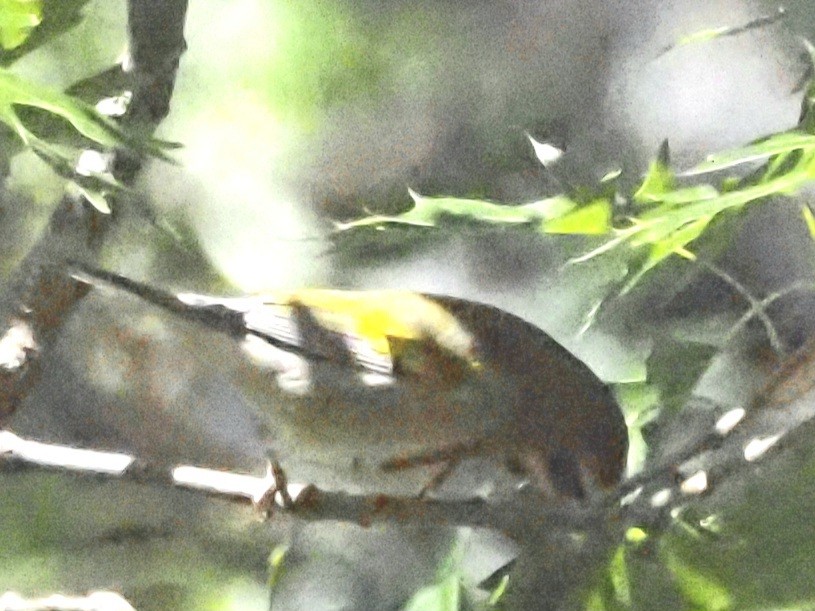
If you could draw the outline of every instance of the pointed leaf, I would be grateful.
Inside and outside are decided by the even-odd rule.
[[[508,205],[481,200],[445,197],[427,197],[410,190],[410,194],[414,201],[414,207],[400,215],[374,215],[348,222],[335,224],[336,232],[346,231],[351,229],[372,226],[377,227],[389,224],[408,225],[420,227],[438,227],[445,217],[451,217],[489,224],[527,224],[564,215],[576,207],[576,202],[564,196],[558,196],[522,205]]]
[[[653,244],[646,258],[639,267],[631,274],[621,290],[619,295],[624,295],[634,288],[644,275],[673,254],[679,255],[685,258],[690,258],[694,256],[687,252],[685,247],[702,233],[712,217],[701,217],[681,228],[672,232]]]
[[[638,203],[649,203],[663,200],[662,196],[674,188],[675,180],[674,174],[669,168],[669,151],[667,139],[661,145],[658,155],[656,160],[652,162],[642,184],[633,196],[634,201]]]
[[[611,203],[607,200],[601,199],[573,211],[563,216],[544,222],[543,228],[546,233],[581,235],[599,235],[608,233],[612,230],[611,219]]]
[[[439,582],[421,589],[415,594],[404,608],[404,611],[460,611],[461,606],[461,584],[460,579],[456,574],[452,574]]]
[[[733,608],[733,602],[726,588],[701,572],[671,552],[665,551],[664,555],[666,564],[675,577],[678,586],[687,601],[691,604],[692,608],[703,609],[707,611],[725,611]]]
[[[22,80],[8,70],[0,69],[0,120],[7,125],[28,145],[32,135],[24,126],[15,110],[15,106],[29,106],[40,109],[67,120],[82,136],[107,148],[123,145],[127,145],[167,161],[173,161],[164,151],[167,146],[156,140],[143,140],[125,132],[112,120],[99,114],[93,107],[79,100],[55,90]]]
[[[810,149],[815,148],[815,135],[808,134],[797,130],[777,134],[743,147],[709,155],[704,162],[691,169],[680,174],[680,176],[690,176],[723,170],[738,165],[762,160],[775,155],[791,152],[800,149]]]
[[[667,53],[677,48],[691,44],[705,42],[727,36],[735,36],[752,30],[769,26],[783,19],[786,15],[786,11],[783,7],[779,7],[775,13],[761,16],[744,24],[733,26],[722,26],[703,29],[682,37],[674,43],[663,48],[659,53],[658,57]]]

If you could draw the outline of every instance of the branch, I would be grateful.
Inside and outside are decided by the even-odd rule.
[[[628,523],[649,525],[666,524],[668,516],[698,497],[712,497],[716,495],[720,484],[753,469],[756,462],[787,448],[799,448],[812,443],[812,430],[815,424],[815,340],[811,340],[789,358],[756,399],[746,408],[734,407],[719,416],[711,428],[696,439],[687,439],[683,448],[658,461],[641,474],[622,483],[618,494],[628,496],[623,501],[627,506],[625,511]],[[690,431],[687,418],[676,424]]]
[[[501,531],[516,539],[522,539],[532,529],[581,529],[591,525],[608,513],[608,509],[599,504],[581,504],[573,500],[554,504],[530,488],[525,488],[511,498],[491,500],[479,498],[448,500],[370,495],[354,495],[339,491],[323,490],[311,485],[287,484],[284,491],[292,500],[291,504],[284,503],[281,493],[274,495],[283,479],[270,468],[261,476],[221,471],[195,466],[183,465],[170,468],[141,461],[128,454],[76,448],[24,439],[8,431],[0,431],[0,467],[18,469],[22,466],[57,469],[96,477],[100,475],[145,483],[192,488],[244,502],[248,500],[271,515],[276,511],[286,511],[306,521],[341,521],[367,526],[384,523],[482,527]],[[273,494],[274,504],[263,502]]]
[[[18,265],[0,298],[0,427],[4,426],[38,379],[42,354],[49,350],[70,313],[88,291],[82,284],[55,269],[55,265],[67,259],[95,259],[114,220],[114,216],[102,214],[82,195],[66,193],[56,206],[46,230],[37,243]],[[187,0],[130,0],[129,5],[129,28],[132,59],[130,70],[134,83],[131,101],[121,121],[124,125],[147,133],[152,132],[168,111],[180,55],[184,51],[183,29]],[[113,155],[110,165],[115,178],[123,184],[131,184],[141,167],[141,157],[122,148]]]
[[[68,596],[57,594],[42,598],[27,599],[14,592],[6,592],[0,596],[0,609],[11,611],[135,611],[134,607],[127,602],[120,594],[109,591],[95,591],[86,596]]]
[[[701,266],[730,285],[748,302],[749,306],[744,324],[740,320],[736,327],[747,323],[752,317],[756,317],[763,325],[771,346],[776,355],[782,356],[786,355],[787,351],[778,335],[774,325],[765,309],[776,299],[761,301],[754,297],[747,288],[727,272],[711,262],[697,259]]]

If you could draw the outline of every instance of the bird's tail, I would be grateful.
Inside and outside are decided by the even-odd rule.
[[[181,295],[140,282],[113,272],[93,267],[77,261],[69,261],[68,266],[68,273],[78,281],[95,287],[105,285],[130,293],[150,303],[188,319],[236,336],[242,336],[246,329],[243,311],[228,306],[214,299],[208,300],[201,295],[199,300],[183,299]]]

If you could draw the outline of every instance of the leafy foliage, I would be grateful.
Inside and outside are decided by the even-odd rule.
[[[727,589],[715,579],[675,552],[670,545],[652,538],[644,531],[638,528],[630,528],[624,543],[619,546],[595,587],[587,596],[586,607],[592,611],[602,611],[618,609],[649,608],[658,601],[663,608],[681,608],[704,609],[708,611],[723,611],[734,608],[732,598]]]
[[[76,131],[86,138],[107,148],[112,148],[118,145],[130,145],[163,159],[171,160],[163,150],[173,145],[155,140],[143,141],[126,132],[112,120],[102,115],[91,106],[70,96],[36,84],[22,80],[7,70],[0,70],[0,120],[10,128],[19,137],[21,141],[58,169],[73,158],[73,152],[52,144],[29,130],[21,118],[16,107],[23,106],[37,108],[67,120]]]
[[[31,51],[44,45],[77,25],[82,20],[82,10],[89,0],[0,0],[0,66],[7,66]]]
[[[657,157],[632,195],[622,200],[627,202],[623,215],[618,213],[619,193],[603,194],[588,198],[563,194],[523,205],[509,205],[477,200],[444,197],[434,198],[421,196],[410,191],[416,205],[405,213],[390,216],[374,215],[336,225],[336,232],[350,232],[369,227],[385,230],[399,225],[421,230],[444,228],[453,218],[488,225],[517,225],[530,226],[543,233],[591,236],[603,236],[602,243],[584,254],[573,259],[573,263],[584,262],[623,246],[628,246],[629,268],[616,293],[618,297],[630,291],[652,270],[673,255],[693,261],[696,257],[690,246],[721,213],[740,209],[750,203],[794,194],[815,180],[815,135],[799,128],[767,137],[743,147],[710,155],[699,165],[679,175],[670,168],[667,143],[663,144]],[[686,184],[689,178],[720,172],[735,167],[763,161],[763,165],[744,178],[726,177],[718,181]],[[800,125],[808,125],[811,112],[805,112]]]
[[[706,28],[683,36],[674,43],[663,48],[659,55],[663,55],[677,48],[692,44],[707,42],[713,40],[724,37],[735,36],[753,30],[766,27],[775,23],[783,19],[786,15],[786,10],[780,6],[774,14],[765,15],[752,20],[744,24],[733,26],[722,26],[710,28]]]
[[[68,179],[101,211],[110,212],[105,197],[107,192],[124,189],[108,171],[103,156],[87,157],[80,163],[81,155],[86,154],[92,143],[105,150],[124,147],[167,161],[172,161],[165,151],[178,145],[147,138],[125,130],[101,111],[102,106],[94,106],[77,98],[25,80],[4,68],[0,67],[0,121],[9,131],[1,134],[6,158],[21,146],[29,148],[57,174]],[[6,66],[79,23],[82,9],[87,0],[50,1],[46,0],[0,0],[0,65]],[[109,108],[116,107],[123,113],[128,98],[124,96],[101,101]]]
[[[118,190],[124,188],[102,168],[87,167],[82,171],[77,171],[77,164],[83,151],[92,142],[108,150],[118,146],[126,146],[167,161],[173,161],[164,150],[176,146],[171,143],[139,137],[124,130],[113,120],[100,114],[94,107],[69,95],[23,80],[7,70],[0,68],[0,122],[6,125],[21,142],[41,158],[58,174],[73,181],[101,211],[108,212],[102,193],[106,190]],[[64,143],[55,140],[54,134],[59,131],[58,121],[65,120],[80,138]],[[37,123],[39,118],[40,133],[48,134],[44,138],[33,131],[27,123]]]
[[[0,0],[0,47],[5,50],[10,50],[18,47],[26,41],[32,32],[42,22],[42,2],[38,0]]]

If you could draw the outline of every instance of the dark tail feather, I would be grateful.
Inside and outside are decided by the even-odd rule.
[[[242,336],[246,331],[243,312],[237,311],[220,304],[196,305],[183,302],[172,292],[153,287],[149,285],[106,270],[91,267],[79,262],[72,261],[67,264],[70,275],[81,282],[96,286],[103,284],[128,292],[152,304],[208,327],[237,336]]]

